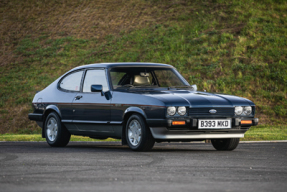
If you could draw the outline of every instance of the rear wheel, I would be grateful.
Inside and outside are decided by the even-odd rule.
[[[224,150],[229,151],[233,150],[238,146],[240,139],[238,138],[231,138],[229,139],[212,139],[211,142],[213,146],[216,150]]]
[[[137,151],[147,151],[151,149],[154,145],[155,141],[151,134],[149,127],[146,124],[143,118],[139,115],[135,114],[136,115],[132,115],[128,120],[126,126],[126,137],[127,143],[132,150]]]
[[[49,145],[53,147],[62,147],[66,146],[69,142],[71,135],[67,129],[62,124],[59,116],[54,112],[51,112],[47,117],[45,123],[45,134],[46,140]]]

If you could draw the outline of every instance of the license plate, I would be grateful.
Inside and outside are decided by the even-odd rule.
[[[198,129],[224,129],[231,128],[231,120],[229,119],[205,119],[203,120],[198,120]]]

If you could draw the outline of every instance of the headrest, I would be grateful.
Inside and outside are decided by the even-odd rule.
[[[134,85],[135,86],[146,85],[150,85],[150,81],[148,77],[143,77],[139,75],[135,75],[134,78],[133,86]]]

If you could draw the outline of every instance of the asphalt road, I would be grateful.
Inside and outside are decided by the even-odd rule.
[[[211,144],[199,143],[167,143],[157,144],[151,152],[134,152],[117,142],[71,142],[66,148],[51,148],[44,142],[0,142],[0,191],[70,191],[179,191],[287,191],[287,143],[241,143],[235,151],[227,152],[215,151]]]

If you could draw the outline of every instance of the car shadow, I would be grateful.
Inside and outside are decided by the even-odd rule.
[[[217,151],[213,148],[211,144],[207,143],[156,143],[154,147],[150,151],[144,152],[137,152],[133,151],[126,145],[121,145],[121,142],[71,142],[65,147],[51,147],[45,142],[5,142],[0,144],[4,148],[0,148],[0,153],[9,153],[13,152],[20,153],[45,153],[49,152],[56,153],[74,153],[97,152],[110,152],[114,153],[117,152],[122,153],[120,152],[139,153],[152,153],[175,152],[173,153],[182,152],[198,152],[203,153],[207,152],[208,153],[212,152],[217,153],[227,153],[223,151]],[[239,151],[236,150],[232,152]]]
[[[191,152],[216,152],[216,150],[209,144],[202,143],[198,145],[198,143],[196,143],[196,145],[192,143],[187,144],[185,143],[176,143],[172,144],[168,143],[161,143],[159,144],[155,144],[155,146],[149,151],[145,151],[148,152],[184,152],[182,151]],[[70,144],[65,148],[84,149],[89,149],[87,148],[94,149],[103,149],[111,151],[117,151],[119,152],[124,151],[131,152],[135,152],[137,151],[133,151],[126,145],[120,145],[122,144],[118,142],[112,143],[107,143],[103,142],[99,143],[100,142],[94,142],[96,143],[92,143],[82,144],[84,143],[79,144],[75,143]]]

